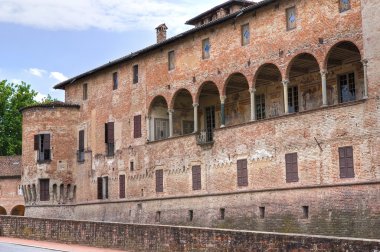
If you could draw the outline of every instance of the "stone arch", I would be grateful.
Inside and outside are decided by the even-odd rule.
[[[230,75],[225,82],[223,89],[223,94],[224,92],[226,98],[225,103],[225,122],[226,126],[235,125],[250,121],[251,108],[250,103],[250,95],[249,90],[250,86],[248,80],[244,74],[237,72]]]
[[[198,103],[199,105],[199,99],[204,88],[210,86],[215,86],[215,89],[216,87],[218,97],[220,97],[220,93],[219,89],[217,85],[214,81],[206,81],[202,83],[199,87],[197,91],[197,92],[194,103]]]
[[[13,207],[11,211],[11,215],[20,216],[24,216],[25,210],[25,206],[23,205],[18,205],[14,207]]]
[[[359,46],[355,41],[349,40],[345,39],[347,40],[342,40],[337,42],[330,47],[327,51],[323,62],[323,69],[327,69],[329,64],[328,63],[330,57],[334,50],[335,49],[340,47],[338,46],[347,45],[348,45],[352,48],[349,50],[353,51],[357,51],[355,52],[360,55],[360,59],[362,59],[362,53]]]
[[[293,57],[291,59],[287,65],[285,73],[285,79],[289,80],[291,78],[290,74],[291,70],[300,65],[301,65],[305,66],[301,69],[299,69],[300,73],[306,73],[307,70],[312,70],[316,67],[315,66],[314,62],[316,62],[318,67],[317,67],[319,72],[320,70],[320,64],[318,61],[318,57],[312,53],[308,52],[303,52],[299,53]]]
[[[282,73],[280,69],[276,63],[268,62],[261,65],[256,71],[254,76],[253,85],[255,93],[254,95],[255,101],[254,108],[255,118],[259,120],[271,117],[275,117],[281,115],[284,109],[283,94],[283,90],[281,82],[283,78]]]
[[[279,66],[275,63],[271,62],[267,62],[259,66],[256,71],[254,75],[253,82],[253,86],[255,89],[258,80],[273,81],[282,81],[283,79],[282,73]],[[278,77],[279,75],[279,79]]]
[[[366,85],[364,77],[365,75],[362,60],[362,54],[356,43],[348,40],[344,40],[336,43],[327,52],[324,62],[327,78],[327,96],[329,104],[334,104],[347,102],[361,99],[367,96]]]
[[[313,54],[307,53],[301,53],[292,58],[287,67],[286,73],[287,85],[287,97],[288,113],[294,113],[304,111],[317,108],[322,106],[322,85],[320,65],[317,59]]]
[[[5,208],[1,206],[0,207],[0,215],[7,215],[7,212]]]
[[[193,99],[192,95],[190,91],[186,89],[179,89],[173,96],[171,102],[170,108],[174,109],[173,110],[173,136],[180,135],[184,135],[189,134],[194,132],[194,118]]]
[[[154,141],[165,139],[169,138],[169,133],[170,135],[169,128],[169,109],[167,99],[161,95],[157,95],[151,102],[149,108],[149,130],[150,134],[148,139]]]

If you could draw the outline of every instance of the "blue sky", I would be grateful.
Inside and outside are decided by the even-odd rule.
[[[31,85],[33,89],[39,92],[38,99],[50,94],[57,99],[64,100],[64,92],[52,88],[55,84],[147,46],[155,43],[155,27],[165,22],[169,28],[168,33],[169,37],[191,28],[192,27],[184,25],[185,21],[214,6],[224,2],[224,0],[195,1],[187,0],[77,0],[54,1],[50,0],[0,0],[0,36],[1,40],[0,53],[1,58],[0,67],[0,78],[16,83],[23,81]]]

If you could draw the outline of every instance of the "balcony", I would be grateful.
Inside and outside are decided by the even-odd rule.
[[[213,133],[214,134],[212,129],[203,129],[205,130],[201,130],[196,137],[197,143],[199,145],[209,145],[214,143],[213,137]]]

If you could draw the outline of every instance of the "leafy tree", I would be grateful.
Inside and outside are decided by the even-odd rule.
[[[42,104],[46,104],[59,101],[58,99],[54,98],[53,99],[49,93],[47,96],[48,97],[43,98],[41,102]]]
[[[35,104],[36,103],[35,99],[37,92],[32,89],[31,90],[31,86],[23,82],[17,85],[4,80],[0,82],[0,156],[15,155],[20,155],[22,148],[22,115],[19,110],[23,107]]]

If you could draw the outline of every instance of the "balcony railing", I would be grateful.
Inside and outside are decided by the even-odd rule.
[[[210,144],[213,143],[213,130],[211,129],[203,129],[205,130],[201,130],[196,137],[197,139],[197,144],[202,145],[206,144]]]
[[[83,150],[78,150],[77,153],[77,161],[81,163],[85,161],[85,151]]]

